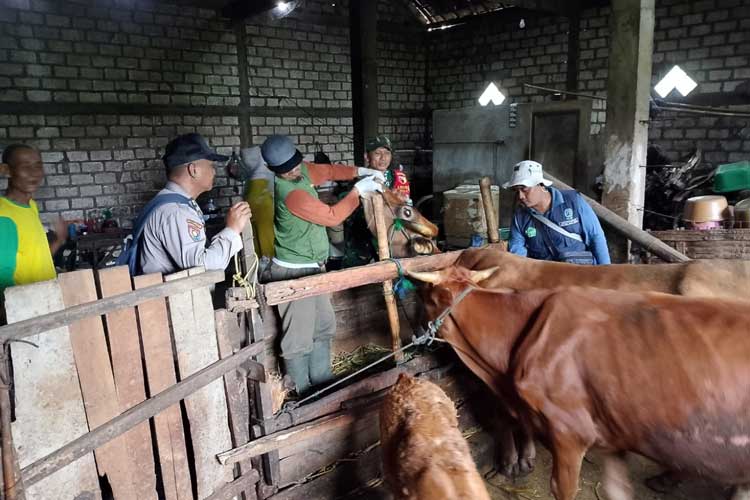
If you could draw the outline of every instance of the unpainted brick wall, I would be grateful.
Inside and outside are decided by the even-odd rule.
[[[240,81],[235,34],[231,22],[214,11],[157,2],[129,0],[63,0],[0,0],[0,62],[5,70],[0,74],[0,105],[16,105],[12,112],[0,110],[0,145],[24,141],[41,149],[49,177],[37,195],[45,222],[60,214],[70,218],[83,218],[95,210],[114,207],[115,214],[126,226],[166,179],[160,159],[165,144],[177,134],[195,131],[202,133],[220,152],[228,154],[240,147],[239,103]],[[258,145],[271,133],[291,134],[309,159],[319,146],[334,161],[353,161],[348,1],[308,0],[288,18],[277,20],[261,17],[246,23],[251,141]],[[237,198],[241,188],[219,169],[215,189],[206,195],[225,207]],[[5,190],[6,180],[0,177],[0,189]]]
[[[477,106],[477,99],[489,81],[497,82],[512,103],[545,99],[545,95],[521,86],[524,82],[564,89],[567,63],[567,21],[562,18],[525,18],[526,29],[520,29],[517,23],[473,25],[472,30],[456,28],[439,32],[430,45],[430,60],[428,101],[432,108]],[[656,84],[676,63],[699,83],[696,93],[733,92],[736,86],[750,79],[750,3],[744,0],[657,0],[652,85]],[[650,140],[674,161],[687,154],[696,146],[703,148],[705,160],[714,164],[750,158],[750,119],[692,116],[661,113],[650,124]],[[606,97],[608,70],[610,8],[590,8],[583,11],[580,17],[578,87],[579,92]],[[601,133],[606,121],[606,101],[593,100],[590,132],[594,135]]]
[[[554,87],[565,87],[567,64],[567,37],[568,22],[566,18],[545,16],[524,18],[525,28],[520,28],[520,21],[505,22],[498,25],[496,21],[467,26],[461,26],[431,33],[430,39],[428,101],[432,109],[469,107],[478,106],[478,98],[490,82],[495,82],[509,99],[505,102],[526,102],[543,100],[546,94],[537,90],[523,87],[523,83]]]
[[[48,221],[57,213],[68,219],[79,219],[109,207],[124,224],[135,217],[139,209],[165,184],[165,170],[160,158],[163,148],[169,140],[179,134],[198,131],[220,152],[227,153],[239,146],[238,118],[231,116],[198,116],[76,115],[0,115],[0,137],[32,144],[42,151],[46,175],[45,183],[35,194],[43,220]],[[207,196],[227,206],[239,191],[239,186],[228,179],[223,169],[219,169],[216,176],[215,187]]]

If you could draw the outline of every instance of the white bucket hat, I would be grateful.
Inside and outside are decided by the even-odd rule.
[[[553,182],[543,178],[543,168],[541,164],[537,162],[529,160],[524,160],[515,165],[512,177],[509,181],[503,184],[503,188],[507,189],[516,186],[522,186],[531,187],[542,183],[545,186],[551,186]]]

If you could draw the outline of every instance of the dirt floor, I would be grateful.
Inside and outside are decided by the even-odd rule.
[[[652,491],[644,485],[644,480],[661,472],[661,468],[648,460],[632,455],[628,461],[630,477],[635,489],[634,500],[726,500],[731,492],[717,485],[698,479],[686,481],[670,494],[660,494]],[[487,488],[493,500],[547,500],[552,498],[549,486],[552,464],[551,456],[545,448],[538,444],[538,459],[535,471],[530,475],[513,482],[491,472],[486,475]],[[591,453],[584,461],[580,483],[580,489],[576,500],[607,500],[601,484],[602,472],[600,457]],[[381,483],[378,487],[368,489],[366,494],[354,496],[354,498],[372,500],[387,500],[392,498]]]
[[[635,489],[634,500],[726,500],[729,492],[720,486],[700,480],[689,480],[682,484],[671,494],[659,494],[647,488],[644,484],[645,479],[661,472],[661,467],[639,456],[631,456],[628,461],[630,477]],[[540,444],[537,449],[539,455],[535,471],[530,475],[513,482],[506,480],[503,476],[487,474],[488,491],[494,500],[531,500],[552,498],[549,487],[552,465],[551,454]],[[607,498],[601,486],[602,470],[600,457],[590,454],[584,461],[577,500],[603,500]]]

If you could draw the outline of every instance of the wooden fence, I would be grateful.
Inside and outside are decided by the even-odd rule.
[[[263,344],[248,345],[237,325],[237,316],[219,310],[217,323],[208,285],[225,279],[223,273],[206,273],[200,268],[165,277],[157,274],[138,276],[132,282],[126,267],[100,270],[97,281],[91,269],[63,274],[56,280],[6,289],[7,326],[0,328],[0,338],[10,343],[14,384],[15,419],[11,426],[20,472],[4,476],[18,485],[5,484],[7,498],[101,498],[99,476],[105,477],[116,499],[149,499],[231,498],[245,491],[245,498],[255,498],[255,484],[260,478],[256,470],[221,465],[215,455],[247,442],[249,434],[240,442],[229,427],[242,425],[230,418],[232,409],[244,416],[245,427],[249,427],[249,405],[245,383],[243,402],[239,384],[225,386],[221,377],[243,365],[245,374],[264,381],[264,370],[249,359],[263,354]],[[238,399],[245,408],[237,409]]]

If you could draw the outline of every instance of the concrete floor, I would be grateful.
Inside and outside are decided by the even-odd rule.
[[[661,467],[639,456],[631,456],[628,460],[630,477],[635,489],[634,500],[725,500],[730,492],[719,486],[699,479],[686,481],[670,494],[659,494],[652,491],[643,484],[645,479],[661,472]],[[552,465],[551,455],[543,446],[537,445],[538,459],[535,471],[531,474],[514,482],[508,481],[502,476],[491,473],[487,475],[487,488],[493,500],[546,500],[552,498],[549,487]],[[603,500],[607,498],[601,485],[602,470],[600,457],[592,452],[583,463],[581,478],[579,483],[580,489],[576,500]]]

